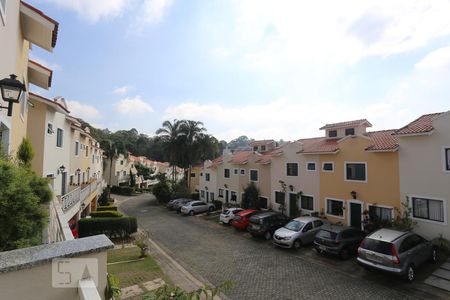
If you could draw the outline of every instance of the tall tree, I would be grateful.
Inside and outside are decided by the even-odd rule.
[[[163,142],[163,147],[166,153],[169,162],[172,168],[172,179],[175,183],[176,167],[181,163],[183,154],[182,149],[183,144],[182,142],[184,133],[182,127],[184,123],[183,121],[177,120],[176,119],[172,122],[168,121],[168,120],[163,122],[162,127],[157,130],[155,134],[159,135]]]
[[[115,142],[111,140],[104,140],[100,142],[101,146],[101,147],[104,151],[104,155],[106,156],[109,161],[109,177],[107,191],[108,199],[110,199],[110,194],[112,175],[112,169],[113,161],[117,158],[119,154],[122,154],[127,155],[127,152],[122,142],[119,141]]]

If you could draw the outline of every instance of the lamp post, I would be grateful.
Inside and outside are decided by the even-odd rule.
[[[62,164],[59,168],[59,172],[62,174],[66,169],[67,168],[63,165]]]
[[[0,89],[3,101],[8,102],[8,107],[0,106],[2,108],[8,109],[7,115],[12,116],[13,103],[19,103],[22,92],[26,92],[26,88],[24,84],[18,80],[16,75],[12,74],[11,73],[10,78],[5,78],[0,81]]]

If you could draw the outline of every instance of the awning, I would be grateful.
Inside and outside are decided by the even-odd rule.
[[[32,43],[49,51],[52,52],[56,44],[59,23],[46,15],[41,11],[30,5],[22,1],[21,0],[20,11],[20,19],[22,31],[25,39]]]
[[[46,67],[34,61],[30,60],[28,62],[28,76],[29,82],[35,85],[48,90],[51,86],[52,76],[53,71]]]

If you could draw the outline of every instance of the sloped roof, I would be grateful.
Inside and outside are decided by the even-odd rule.
[[[252,147],[257,146],[266,145],[276,142],[273,140],[257,140],[250,143],[250,144]]]
[[[235,164],[245,164],[248,160],[248,159],[253,152],[251,151],[238,151],[234,153],[233,153],[230,163]]]
[[[327,124],[320,128],[320,130],[334,128],[338,128],[350,126],[354,126],[367,125],[367,127],[372,127],[372,124],[366,119],[358,119],[360,120],[346,121],[337,123],[333,123]]]
[[[381,131],[376,131],[367,133],[367,136],[371,139],[372,143],[373,144],[366,148],[367,151],[383,151],[396,150],[398,147],[398,137],[392,134],[396,131],[394,130],[383,130]]]
[[[422,134],[427,133],[432,131],[433,129],[432,123],[435,118],[445,113],[441,112],[440,113],[436,113],[426,114],[421,116],[415,120],[403,127],[395,131],[394,135],[409,135]]]
[[[212,163],[209,168],[216,168],[217,166],[223,162],[223,156],[221,156],[217,158],[213,160],[212,159]]]

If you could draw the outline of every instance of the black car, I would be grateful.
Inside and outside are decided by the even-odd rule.
[[[330,225],[325,227],[316,234],[314,242],[314,246],[318,253],[326,253],[339,256],[342,260],[348,259],[351,255],[356,254],[359,246],[361,242],[365,236],[364,232],[358,229],[352,227],[344,226]]]
[[[282,214],[274,212],[263,212],[252,216],[249,221],[249,225],[247,228],[251,235],[255,237],[258,236],[263,237],[267,240],[271,239],[274,232],[279,228],[283,226],[288,222],[288,218]]]

